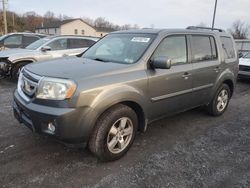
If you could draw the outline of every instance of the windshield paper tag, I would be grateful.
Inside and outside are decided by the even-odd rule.
[[[148,43],[150,40],[150,38],[140,37],[134,37],[130,40],[133,42],[137,42]]]

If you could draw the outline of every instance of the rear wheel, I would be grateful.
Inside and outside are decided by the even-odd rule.
[[[228,106],[230,100],[231,94],[231,92],[229,86],[226,84],[222,84],[222,86],[217,90],[216,94],[213,99],[208,106],[207,109],[210,115],[217,116],[219,116],[223,114],[226,110]]]
[[[24,62],[23,63],[19,63],[15,64],[12,68],[11,74],[11,78],[14,80],[18,80],[19,75],[21,70],[24,66],[28,64],[29,63]]]
[[[138,125],[138,119],[136,114],[130,107],[120,104],[119,104],[106,111],[98,120],[92,135],[89,142],[89,147],[90,151],[96,155],[100,159],[104,161],[109,161],[116,160],[122,157],[128,150],[132,144],[134,140]]]

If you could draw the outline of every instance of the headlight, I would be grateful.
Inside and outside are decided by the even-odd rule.
[[[64,79],[50,78],[43,78],[39,83],[38,89],[37,92],[36,97],[42,99],[61,100],[68,99],[72,97],[76,89],[76,85],[73,81]]]

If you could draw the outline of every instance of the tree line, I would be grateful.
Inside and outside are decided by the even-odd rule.
[[[36,28],[56,21],[60,21],[68,19],[72,19],[73,18],[66,15],[61,14],[56,16],[53,12],[49,11],[48,11],[42,16],[33,11],[27,12],[23,14],[18,14],[14,12],[10,11],[6,11],[7,23],[8,32],[21,32],[25,31],[34,32]],[[99,17],[95,19],[93,19],[86,17],[82,17],[83,20],[94,27],[109,28],[116,30],[124,30],[128,29],[139,28],[139,26],[135,24],[134,25],[128,24],[122,25],[118,25],[111,22],[102,17]],[[0,33],[3,34],[4,30],[3,13],[1,9],[0,11]]]
[[[71,19],[73,18],[66,15],[61,14],[56,16],[53,12],[49,11],[48,11],[42,16],[33,11],[24,13],[25,14],[18,14],[14,12],[10,11],[6,12],[8,27],[8,32],[21,32],[26,31],[35,32],[36,27],[37,28],[55,21],[59,21],[67,19]],[[102,17],[99,17],[95,19],[93,19],[86,17],[82,17],[83,20],[94,27],[109,28],[116,30],[123,30],[139,28],[140,27],[136,24],[132,25],[131,24],[119,25],[113,23],[109,21]],[[235,39],[247,39],[250,35],[249,30],[250,32],[250,28],[249,24],[247,24],[239,20],[237,20],[232,23],[232,25],[228,30],[232,35]],[[3,34],[4,27],[2,10],[0,10],[0,34]],[[206,26],[203,22],[197,25],[200,26]]]

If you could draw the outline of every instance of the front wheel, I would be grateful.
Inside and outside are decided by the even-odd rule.
[[[134,140],[138,125],[138,119],[136,113],[130,107],[120,104],[111,108],[104,113],[98,120],[92,135],[89,142],[89,147],[90,151],[96,155],[100,159],[104,161],[111,161],[116,160],[122,157],[128,150],[132,144]]]
[[[15,64],[12,68],[11,74],[11,78],[16,81],[17,81],[21,70],[24,66],[28,64],[29,63],[19,63]]]
[[[217,116],[219,116],[223,114],[226,110],[228,106],[230,100],[231,94],[231,92],[229,86],[226,84],[222,84],[222,86],[217,90],[216,94],[213,99],[208,106],[207,109],[210,115]]]

